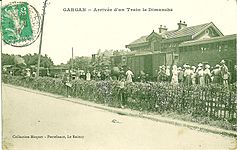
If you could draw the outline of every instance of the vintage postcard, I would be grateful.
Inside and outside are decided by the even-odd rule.
[[[1,70],[2,150],[161,150],[237,150],[237,86],[236,82],[237,64],[236,60],[237,0],[138,0],[65,0],[1,0]]]

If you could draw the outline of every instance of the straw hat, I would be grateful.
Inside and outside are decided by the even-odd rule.
[[[197,69],[197,70],[201,70],[203,68],[199,66]]]
[[[221,60],[221,62],[219,63],[224,64],[225,62],[225,60]]]
[[[173,65],[173,68],[177,68],[177,65]]]
[[[200,63],[199,62],[198,67],[202,67],[204,65]]]
[[[206,68],[210,68],[210,65],[206,64],[205,67]]]

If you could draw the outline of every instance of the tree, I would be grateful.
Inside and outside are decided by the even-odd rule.
[[[26,63],[28,67],[32,65],[35,65],[36,67],[38,59],[38,54],[34,53],[33,55],[29,54],[24,55],[23,58],[24,58]],[[41,60],[40,67],[49,68],[53,66],[54,64],[51,58],[47,56],[47,54],[44,55],[46,56],[42,56],[41,54]]]
[[[43,55],[41,58],[41,65],[40,66],[45,68],[49,68],[53,66],[54,64],[50,57],[46,56],[48,55],[46,53],[44,57]]]
[[[2,65],[12,65],[23,64],[23,63],[28,67],[32,66],[33,65],[37,65],[38,58],[38,54],[34,53],[33,55],[31,54],[27,54],[23,56],[20,55],[16,55],[12,54],[13,55],[6,54],[2,54]],[[40,67],[49,68],[53,66],[54,66],[54,64],[51,58],[46,54],[43,57],[41,54],[41,62]]]
[[[26,65],[25,62],[25,61],[20,55],[16,55],[15,57],[14,55],[14,64],[17,65]]]
[[[4,54],[2,54],[2,66],[7,65],[14,65],[14,55]]]
[[[90,68],[91,59],[92,58],[83,56],[81,57],[78,56],[74,58],[73,61],[73,66],[74,69],[78,69],[87,70],[89,68]],[[72,59],[71,59],[67,62],[66,66],[69,68],[71,68],[72,66]]]

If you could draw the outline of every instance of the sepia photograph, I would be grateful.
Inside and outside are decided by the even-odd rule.
[[[3,150],[237,150],[237,51],[236,47],[237,29],[237,0],[231,0],[142,0],[138,1],[132,0],[69,0],[65,1],[57,0],[0,0],[1,6],[1,105],[2,133],[1,142]]]

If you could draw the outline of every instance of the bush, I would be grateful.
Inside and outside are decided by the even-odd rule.
[[[126,100],[126,107],[137,110],[162,113],[172,113],[181,114],[194,117],[194,118],[211,118],[215,120],[223,120],[232,123],[236,123],[237,119],[236,108],[237,110],[236,91],[236,83],[227,88],[220,85],[198,86],[200,85],[190,86],[179,85],[175,86],[167,83],[153,83],[155,82],[145,83],[135,82],[127,85],[125,90]],[[119,94],[119,90],[117,81],[96,81],[74,80],[72,82],[72,87],[70,90],[70,94],[72,97],[76,97],[95,102],[105,104],[116,107],[120,106]],[[6,83],[52,93],[66,96],[66,88],[61,79],[45,77],[36,77],[38,78],[15,76],[3,76],[2,81]],[[205,119],[201,121],[207,122]]]

